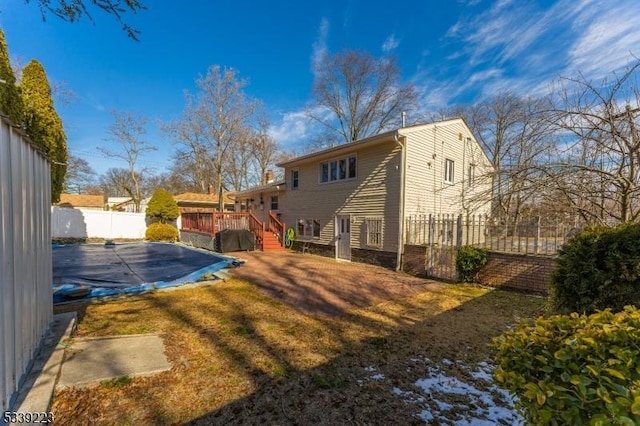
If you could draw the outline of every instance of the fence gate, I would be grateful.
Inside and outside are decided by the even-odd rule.
[[[462,244],[463,236],[462,215],[457,216],[450,214],[432,214],[406,218],[407,244],[426,246],[425,276],[429,277],[453,281],[457,281],[456,263],[457,251]]]

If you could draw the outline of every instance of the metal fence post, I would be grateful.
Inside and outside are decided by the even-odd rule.
[[[536,216],[535,219],[535,224],[534,243],[534,254],[538,254],[539,252],[540,229],[540,216]]]
[[[462,246],[463,240],[463,223],[462,214],[459,214],[457,218],[456,228],[456,250],[460,248]]]

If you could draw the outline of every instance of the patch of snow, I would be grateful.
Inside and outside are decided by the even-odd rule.
[[[480,363],[473,369],[458,361],[454,362],[446,359],[441,362],[448,367],[455,364],[457,368],[466,372],[473,380],[468,382],[444,372],[437,366],[427,366],[426,371],[427,377],[416,381],[417,392],[407,391],[394,387],[392,392],[408,403],[416,403],[422,395],[422,409],[418,416],[422,420],[429,423],[437,419],[442,425],[463,426],[467,425],[492,426],[498,424],[523,426],[524,420],[514,409],[514,400],[507,391],[495,385],[492,378],[493,366],[485,362]]]
[[[383,380],[385,378],[384,374],[380,373],[373,375],[370,378],[377,381]]]
[[[450,411],[453,407],[454,406],[450,404],[442,401],[436,400],[435,402],[438,407],[439,410],[442,411]]]
[[[364,370],[368,372],[372,372],[376,371],[376,368],[372,366],[367,366],[369,367],[365,367]]]
[[[435,418],[431,412],[427,410],[423,410],[419,415],[420,419],[427,423],[428,423],[432,422]]]

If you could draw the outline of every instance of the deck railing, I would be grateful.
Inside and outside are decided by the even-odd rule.
[[[267,230],[277,236],[278,240],[282,246],[284,246],[285,224],[281,222],[278,218],[273,212],[269,211],[269,216]]]
[[[188,213],[182,213],[181,224],[181,229],[188,231],[198,232],[213,236],[218,232],[227,229],[243,229],[248,230],[255,234],[258,245],[262,245],[265,229],[265,225],[250,212],[190,212]]]

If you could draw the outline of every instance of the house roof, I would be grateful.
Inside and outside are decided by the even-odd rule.
[[[386,142],[393,141],[396,136],[405,136],[415,131],[434,126],[458,121],[462,121],[468,129],[468,127],[462,118],[454,118],[423,124],[408,126],[372,136],[363,139],[328,148],[323,150],[308,154],[286,161],[276,164],[280,167],[294,167],[308,162],[315,161],[351,152],[358,149],[375,145]]]
[[[247,196],[264,192],[275,191],[279,191],[277,190],[283,189],[286,184],[287,183],[284,180],[273,182],[263,185],[257,186],[241,191],[233,192],[231,193],[235,198]]]
[[[182,194],[178,194],[173,197],[176,202],[180,204],[207,204],[218,205],[218,198],[217,194],[190,193],[184,193]],[[233,198],[229,198],[229,193],[225,193],[223,196],[223,200],[225,204],[230,204],[234,202]]]
[[[61,207],[80,207],[103,208],[105,201],[103,195],[74,194],[61,193],[59,202],[55,204]]]

